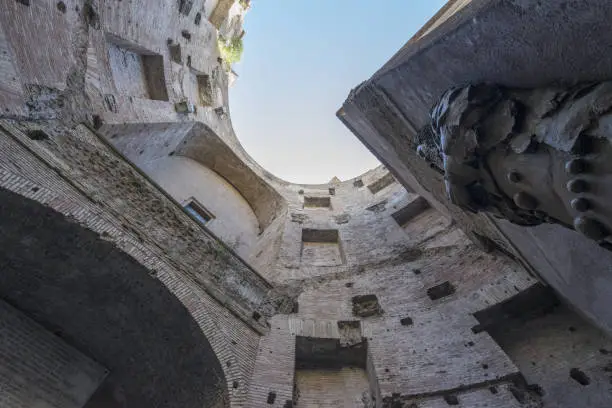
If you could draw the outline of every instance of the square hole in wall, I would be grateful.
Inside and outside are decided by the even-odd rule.
[[[340,343],[342,347],[351,346],[360,343],[364,340],[362,338],[361,323],[359,320],[354,320],[350,321],[337,321],[339,336],[340,334]]]
[[[429,204],[423,197],[419,196],[418,197],[396,212],[392,216],[399,226],[404,226],[411,220],[431,207]]]
[[[202,225],[205,225],[215,218],[204,206],[195,200],[196,199],[190,198],[183,207],[187,210],[186,211],[196,218]]]
[[[169,43],[168,46],[171,60],[179,64],[182,64],[182,53],[180,44],[177,44]]]
[[[165,77],[163,57],[138,45],[107,33],[107,40],[109,52],[109,61],[115,86],[119,94],[135,97],[164,101],[169,101]]]
[[[365,295],[360,295],[352,297],[352,309],[353,315],[360,317],[368,317],[382,314],[383,310],[379,303],[376,295],[372,294]]]
[[[372,194],[375,194],[392,184],[395,183],[395,179],[391,173],[388,173],[373,183],[369,185],[368,184],[368,188]]]
[[[364,186],[364,184],[362,180],[363,179],[358,179],[353,182],[353,186],[357,188],[360,188]]]
[[[305,196],[304,199],[304,208],[331,208],[331,201],[330,197],[321,197]]]
[[[178,0],[179,12],[184,15],[187,16],[189,15],[193,6],[194,0]]]
[[[448,281],[447,281],[440,284],[430,288],[427,290],[427,294],[431,300],[437,300],[455,293],[455,287]]]
[[[338,230],[332,229],[302,229],[302,236],[301,261],[303,265],[322,266],[334,266],[343,264],[345,262],[344,255],[339,237]]]

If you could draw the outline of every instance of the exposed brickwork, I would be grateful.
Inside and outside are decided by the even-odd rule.
[[[543,401],[556,404],[562,394],[579,404],[579,395],[588,391],[594,407],[610,405],[605,395],[610,345],[577,317],[559,313],[525,325],[513,325],[506,337],[498,337],[499,315],[493,307],[537,285],[536,279],[496,249],[523,260],[489,219],[459,213],[442,205],[441,179],[420,162],[410,166],[392,160],[393,174],[383,166],[350,180],[318,185],[300,185],[284,182],[264,170],[244,151],[232,129],[228,103],[229,72],[218,56],[217,37],[242,35],[243,7],[235,0],[187,0],[160,2],[153,8],[147,1],[65,0],[62,8],[53,0],[0,1],[6,12],[0,14],[0,104],[9,120],[0,120],[0,187],[48,207],[98,235],[146,270],[145,276],[179,302],[181,313],[152,316],[171,319],[184,312],[209,342],[224,373],[229,399],[219,404],[247,408],[304,406],[373,408],[378,407],[540,407]],[[215,209],[216,221],[203,228],[179,207],[190,196]],[[370,112],[380,131],[409,133],[408,125],[393,113]],[[417,185],[407,169],[421,175],[440,182],[414,192],[399,185]],[[469,237],[489,237],[488,254],[483,254],[457,226],[468,226]],[[137,167],[132,166],[82,124],[90,124]],[[176,112],[177,101],[198,105],[194,113]],[[368,88],[370,105],[387,101],[386,96]],[[392,143],[372,141],[374,150],[394,151]],[[487,322],[474,331],[479,322],[473,315],[486,309]],[[151,387],[167,378],[161,370],[151,376]],[[565,318],[572,321],[573,331],[561,329]],[[564,362],[549,369],[558,355]],[[184,407],[174,400],[167,405]]]
[[[243,386],[236,389],[231,388],[232,398],[238,405],[244,400],[253,368],[254,356],[256,351],[257,333],[228,310],[228,303],[220,303],[204,290],[203,286],[185,275],[176,264],[169,259],[167,255],[160,252],[155,245],[148,244],[138,232],[139,227],[128,218],[119,218],[107,209],[83,195],[83,190],[76,188],[18,144],[4,131],[0,140],[3,150],[1,171],[0,186],[9,190],[47,205],[111,240],[121,249],[144,265],[162,282],[168,287],[190,311],[206,335],[220,360],[234,362],[236,364],[223,365],[228,383],[239,381]],[[60,168],[66,169],[66,163],[52,154],[52,150],[40,150],[41,156]],[[181,216],[192,231],[205,232],[183,213]],[[18,139],[25,143],[36,143],[20,135]]]
[[[0,371],[0,403],[1,407],[44,406],[51,408],[81,408],[102,381],[109,371],[70,346],[3,301],[0,301],[0,356],[4,368]]]

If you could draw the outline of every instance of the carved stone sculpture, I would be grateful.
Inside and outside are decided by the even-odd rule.
[[[432,125],[421,131],[417,153],[444,174],[447,193],[453,203],[469,211],[485,211],[520,225],[530,226],[545,223],[556,223],[575,229],[609,249],[612,245],[612,150],[612,82],[582,84],[569,87],[553,87],[537,89],[513,89],[487,84],[467,86],[448,90],[431,112]]]

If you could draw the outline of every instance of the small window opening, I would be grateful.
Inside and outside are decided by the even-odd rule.
[[[188,212],[192,215],[203,225],[205,225],[215,217],[199,203],[194,199],[190,199],[184,207]]]

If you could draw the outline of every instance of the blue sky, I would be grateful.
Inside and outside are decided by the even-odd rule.
[[[252,0],[252,7],[246,16],[243,59],[233,68],[241,76],[230,91],[230,106],[233,125],[237,135],[247,152],[267,170],[287,181],[299,183],[327,183],[334,175],[345,181],[377,166],[378,162],[335,116],[351,89],[368,78],[392,56],[446,1],[439,0]]]

